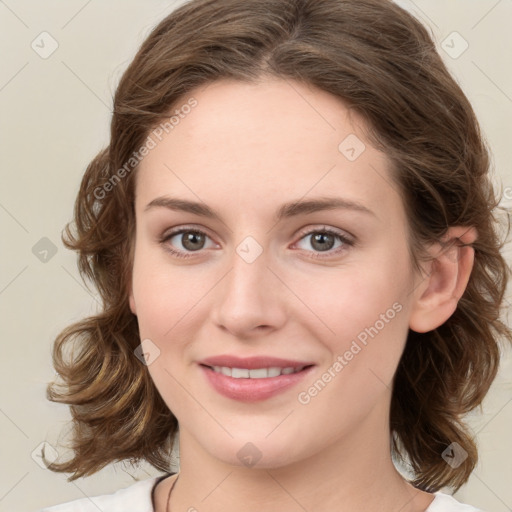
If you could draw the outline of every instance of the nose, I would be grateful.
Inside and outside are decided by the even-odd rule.
[[[291,293],[285,286],[275,270],[271,268],[272,264],[264,251],[252,261],[234,250],[230,260],[229,270],[215,288],[212,299],[212,317],[214,322],[219,328],[228,332],[238,338],[249,338],[260,335],[264,332],[271,332],[282,327],[288,316],[287,303],[291,298]]]

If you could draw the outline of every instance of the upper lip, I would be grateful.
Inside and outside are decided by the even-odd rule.
[[[252,369],[276,367],[283,368],[300,368],[314,364],[306,361],[296,361],[266,356],[256,356],[245,358],[243,358],[231,355],[220,355],[207,358],[201,361],[199,363],[208,366],[214,366],[245,369]]]

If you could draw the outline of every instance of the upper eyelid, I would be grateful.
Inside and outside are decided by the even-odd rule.
[[[355,236],[347,231],[340,228],[336,228],[324,225],[321,225],[321,227],[315,228],[307,228],[300,230],[297,236],[302,237],[310,235],[317,232],[329,232],[336,235],[350,240],[355,242]]]
[[[189,226],[185,225],[164,231],[161,237],[163,239],[168,239],[177,235],[181,234],[185,232],[199,232],[207,236],[213,240],[214,237],[210,235],[208,230],[202,227]]]

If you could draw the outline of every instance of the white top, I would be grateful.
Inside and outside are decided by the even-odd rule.
[[[153,488],[162,477],[157,477],[140,481],[126,488],[119,490],[112,494],[80,499],[58,505],[45,508],[36,512],[98,512],[99,509],[103,512],[154,512],[152,501],[152,492]],[[440,491],[433,493],[435,497],[425,512],[484,512],[472,506],[461,503],[451,496]]]

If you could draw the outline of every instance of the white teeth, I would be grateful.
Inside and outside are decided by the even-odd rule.
[[[227,367],[213,367],[219,369],[221,373],[225,374],[223,375],[231,376],[231,369]]]
[[[289,367],[284,368],[276,367],[253,369],[231,368],[227,367],[213,366],[214,371],[233,378],[247,378],[256,379],[274,377],[295,373],[302,370],[304,367],[297,368]]]
[[[236,378],[249,378],[249,370],[247,369],[232,368],[231,371],[231,377]],[[229,370],[229,367],[225,369]],[[221,369],[224,370],[224,369],[225,368]]]
[[[268,377],[276,377],[280,375],[281,373],[281,368],[275,367],[272,367],[268,368]],[[293,372],[293,367],[292,370]]]
[[[264,378],[268,377],[268,372],[266,369],[262,368],[263,369],[254,369],[248,370],[249,375],[248,376],[253,379]]]

